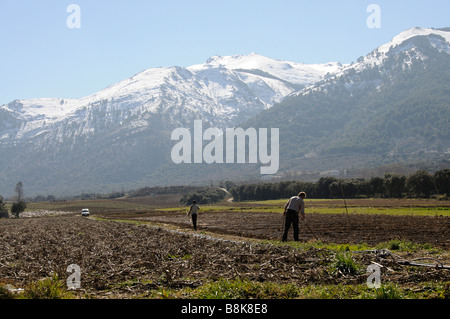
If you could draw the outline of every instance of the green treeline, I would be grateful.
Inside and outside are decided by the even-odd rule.
[[[285,181],[274,183],[269,183],[247,184],[233,186],[229,190],[235,201],[259,200],[263,200],[287,198],[297,194],[301,191],[305,191],[309,198],[342,198],[344,195],[346,198],[380,197],[397,198],[406,197],[427,197],[438,194],[448,196],[450,184],[450,169],[445,169],[436,172],[433,176],[422,169],[407,177],[402,175],[392,174],[385,174],[384,178],[378,177],[373,177],[368,180],[364,179],[343,179],[332,177],[322,177],[317,182]]]
[[[227,193],[223,190],[219,188],[213,187],[206,187],[196,191],[185,194],[180,200],[180,204],[184,205],[188,205],[192,204],[192,201],[195,200],[197,204],[208,204],[215,203],[224,199]]]

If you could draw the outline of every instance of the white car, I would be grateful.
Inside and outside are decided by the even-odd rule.
[[[82,209],[81,215],[84,216],[89,216],[89,209],[85,208],[87,209]]]

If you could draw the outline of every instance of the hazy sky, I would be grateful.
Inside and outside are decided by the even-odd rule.
[[[68,0],[0,0],[0,105],[19,99],[42,97],[76,98],[88,95],[148,68],[163,66],[186,66],[203,63],[211,56],[258,53],[275,59],[306,63],[323,63],[334,61],[349,63],[391,39],[400,32],[411,27],[450,27],[450,0],[368,0],[316,0],[312,1],[292,0],[203,0]],[[370,28],[366,21],[377,12],[367,10],[372,3],[378,6],[379,12],[378,27]],[[78,5],[75,10],[70,4]]]

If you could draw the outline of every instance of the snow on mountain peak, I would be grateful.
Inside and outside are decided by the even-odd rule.
[[[443,51],[450,54],[450,28],[437,29],[431,28],[425,28],[413,27],[402,32],[396,36],[389,42],[383,44],[365,56],[358,58],[356,63],[354,62],[343,67],[332,73],[330,72],[333,78],[338,78],[344,75],[356,72],[359,72],[379,66],[383,65],[384,61],[392,54],[396,54],[400,52],[415,51],[414,57],[421,59],[426,59],[426,56],[421,51],[418,43],[413,42],[405,43],[408,40],[418,36],[428,37],[430,45],[442,52]],[[328,84],[325,82],[319,81],[291,94],[291,96],[304,95],[322,88]],[[412,64],[412,58],[408,61],[404,61],[404,67]],[[349,83],[349,87],[353,84]]]
[[[426,36],[435,35],[444,39],[446,41],[441,41],[437,38],[433,39],[429,37],[430,44],[440,51],[444,51],[450,54],[450,32],[442,29],[425,28],[413,27],[402,32],[396,36],[390,41],[380,46],[365,56],[358,59],[357,63],[350,65],[339,72],[335,73],[335,77],[341,75],[351,69],[356,70],[360,70],[373,67],[377,65],[381,65],[388,56],[390,52],[404,51],[415,50],[414,44],[409,42],[407,46],[402,46],[403,43],[408,40],[417,36]],[[417,57],[424,58],[424,57],[420,52]]]
[[[34,99],[19,100],[15,100],[3,106],[4,108],[9,110],[9,111],[17,113],[25,119],[36,118],[55,119],[70,113],[77,108],[80,104],[77,99],[46,98],[32,98]]]
[[[396,36],[389,42],[379,47],[378,50],[381,53],[387,53],[391,47],[394,47],[413,37],[418,36],[427,36],[431,34],[439,35],[439,36],[443,37],[446,41],[450,43],[450,32],[437,29],[425,28],[413,27],[402,32]]]
[[[224,68],[238,72],[249,71],[253,71],[257,70],[271,75],[280,79],[294,84],[307,85],[319,80],[328,73],[333,73],[344,67],[339,62],[332,62],[324,64],[308,64],[284,61],[269,58],[256,53],[252,53],[248,55],[218,56],[214,56],[208,59],[204,64],[194,65],[188,68],[188,70],[197,71],[213,68]]]
[[[270,65],[284,63],[285,67],[289,66],[288,62],[279,61],[265,57],[256,53],[252,53],[248,55],[219,56],[221,55],[214,56],[208,59],[203,65],[203,67],[215,68],[218,67],[224,67],[230,69],[248,69],[248,70],[264,68]]]

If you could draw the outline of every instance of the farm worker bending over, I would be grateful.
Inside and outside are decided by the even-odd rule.
[[[191,215],[193,225],[194,229],[195,230],[196,230],[197,224],[197,213],[199,209],[199,206],[197,205],[195,200],[193,200],[193,202],[188,213],[188,215]]]
[[[296,196],[291,197],[284,207],[284,211],[283,215],[285,216],[284,232],[282,237],[282,241],[286,241],[288,232],[292,222],[294,234],[293,235],[295,241],[299,241],[299,224],[298,226],[299,218],[299,212],[303,221],[305,218],[304,207],[304,203],[303,199],[307,196],[305,192],[301,192]]]

